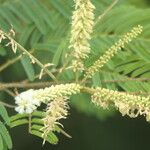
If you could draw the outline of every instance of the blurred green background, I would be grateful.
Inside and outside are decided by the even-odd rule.
[[[72,110],[71,113],[70,117],[65,121],[64,122],[64,126],[66,130],[72,137],[72,139],[68,139],[63,136],[59,136],[60,140],[58,144],[55,146],[53,146],[49,144],[45,144],[43,148],[42,146],[41,148],[42,140],[27,134],[27,128],[20,127],[20,128],[13,129],[13,131],[11,131],[13,139],[14,139],[14,149],[17,150],[25,150],[30,149],[30,150],[34,149],[39,150],[45,149],[43,150],[78,150],[76,149],[83,150],[119,150],[135,150],[148,149],[150,148],[149,144],[150,134],[150,124],[144,121],[146,120],[142,118],[134,119],[130,119],[125,117],[121,117],[120,114],[116,114],[114,117],[108,118],[104,121],[98,120],[97,118],[93,117],[89,117],[85,115],[74,110]]]
[[[14,145],[13,150],[30,150],[34,149],[39,150],[118,150],[142,150],[149,149],[150,133],[150,124],[146,122],[144,117],[133,119],[127,117],[123,117],[118,113],[113,110],[105,111],[92,105],[87,95],[80,95],[71,98],[71,108],[69,118],[62,122],[64,125],[65,131],[71,135],[73,139],[68,139],[62,135],[58,135],[60,140],[58,144],[54,146],[47,143],[42,147],[42,140],[34,136],[28,134],[27,126],[22,126],[14,128],[10,131]],[[68,33],[70,30],[71,12],[73,9],[73,0],[0,0],[0,27],[7,32],[12,26],[16,32],[16,39],[20,44],[24,46],[29,50],[34,50],[34,56],[35,56],[44,63],[53,62],[58,68],[64,61],[64,55],[67,50],[68,40]],[[93,85],[102,86],[111,89],[117,89],[127,91],[141,91],[150,92],[150,82],[142,84],[142,82],[113,84],[106,85],[101,83],[100,78],[109,79],[119,78],[123,76],[130,77],[150,77],[150,52],[149,53],[150,45],[150,32],[149,34],[150,22],[148,16],[150,16],[150,0],[120,0],[103,22],[97,25],[96,32],[98,34],[91,43],[93,47],[93,56],[87,65],[96,59],[99,52],[99,47],[101,47],[101,51],[109,47],[116,38],[116,34],[121,34],[128,30],[133,25],[141,24],[145,26],[145,31],[141,39],[138,39],[133,45],[129,45],[126,49],[131,51],[121,53],[108,64],[101,75],[97,74],[93,79]],[[24,57],[19,61],[4,70],[0,74],[0,81],[5,83],[12,82],[18,82],[28,78],[31,82],[35,82],[34,77],[40,70],[37,66],[33,66],[28,58]],[[8,60],[13,59],[15,56],[8,47],[0,46],[0,64],[4,63]],[[96,16],[101,13],[112,3],[112,0],[93,0],[97,8]],[[5,93],[1,91],[0,95],[2,99],[9,100],[6,102],[14,103],[13,99]],[[69,71],[60,78],[64,81],[68,79],[72,80],[72,76]],[[116,67],[118,63],[121,64],[129,64],[122,67]],[[42,81],[49,81],[49,77],[43,77]],[[142,63],[143,67],[137,67],[137,65]],[[14,114],[14,112],[9,111],[9,115]],[[102,36],[105,32],[106,37]],[[19,51],[16,55],[20,55]],[[126,62],[130,59],[130,63]],[[137,70],[134,74],[133,70]],[[111,22],[106,21],[111,19]],[[106,75],[104,71],[108,72]],[[111,37],[107,37],[108,34]],[[135,61],[138,64],[134,64]]]

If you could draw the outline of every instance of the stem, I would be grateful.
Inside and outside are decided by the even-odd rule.
[[[91,94],[93,94],[95,91],[96,90],[88,87],[82,87],[81,91],[84,92]]]
[[[150,95],[150,93],[140,91],[132,92],[125,92],[121,91],[120,93],[122,93],[134,95],[140,95],[138,94],[142,95],[140,94],[148,96]],[[82,87],[81,91],[87,93],[92,94],[96,92],[96,89],[91,88],[87,87]]]
[[[0,66],[0,72],[7,68],[8,67],[16,62],[21,59],[22,55],[19,55],[19,56],[13,59],[7,61],[7,62]]]
[[[10,83],[0,83],[0,90],[4,90],[5,88],[5,92],[6,92],[12,95],[12,94],[14,95],[10,90],[9,92],[7,88],[42,88],[51,86],[51,85],[56,83],[52,82],[44,82],[28,83],[26,80],[22,82]],[[124,78],[126,79],[106,80],[101,80],[102,83],[111,83],[126,82],[137,81],[141,82],[145,82],[150,81],[150,78]],[[84,83],[91,83],[85,80],[87,79],[85,78],[81,81],[78,82],[82,84],[81,85]],[[59,82],[62,84],[63,84],[63,82]]]
[[[32,115],[30,113],[28,119],[29,117],[29,121],[28,132],[31,133],[31,129],[32,125],[31,124],[32,122],[31,118],[32,120]]]
[[[31,83],[26,83],[18,82],[16,83],[0,83],[0,90],[6,89],[9,88],[39,88],[51,86],[51,85],[55,83],[53,82],[45,82]]]
[[[4,106],[9,108],[13,108],[14,110],[15,106],[16,105],[11,105],[7,103],[0,101],[0,104]]]
[[[31,54],[29,53],[31,52],[29,52],[22,46],[7,34],[4,32],[3,32],[6,37],[11,40],[16,44],[19,49],[20,50],[27,55],[36,62],[39,66],[40,67],[51,77],[54,81],[58,83],[58,81],[55,77],[42,63],[36,58]]]
[[[20,55],[19,56],[7,61],[7,62],[1,65],[0,68],[0,73],[2,71],[8,67],[16,62],[22,58],[22,54]],[[34,51],[33,49],[30,53],[32,54]]]
[[[109,80],[103,80],[102,83],[112,83],[123,82],[134,81],[145,82],[143,81],[147,82],[145,81],[150,81],[150,78],[126,78],[128,79],[123,79]]]
[[[100,15],[98,16],[96,20],[95,25],[105,17],[112,8],[116,5],[119,0],[114,0],[112,4]]]
[[[62,129],[59,131],[64,135],[69,138],[73,138],[71,136]]]
[[[87,79],[86,77],[82,79],[81,84],[82,84],[86,83]]]
[[[75,82],[78,83],[78,80],[79,76],[78,72],[75,72]]]
[[[17,96],[15,95],[17,94],[14,94],[11,90],[7,89],[4,89],[5,92],[9,95],[13,97]],[[0,88],[0,90],[1,90],[1,89]]]
[[[45,67],[44,66],[39,60],[32,55],[25,49],[23,48],[25,47],[23,47],[19,44],[17,42],[15,43],[19,46],[17,47],[24,52],[32,59],[46,72],[55,82],[58,82],[54,75]]]

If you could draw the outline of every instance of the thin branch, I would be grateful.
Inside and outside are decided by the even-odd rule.
[[[124,79],[109,80],[104,80],[100,81],[103,83],[112,83],[123,82],[136,81],[143,82],[150,81],[150,78],[126,78]]]
[[[7,93],[9,91],[7,90],[5,89],[12,88],[41,88],[48,87],[57,83],[53,82],[40,82],[32,83],[28,83],[27,80],[25,80],[21,82],[11,83],[0,83],[0,90],[4,90],[4,88]],[[111,80],[101,80],[102,83],[114,83],[123,82],[136,81],[143,82],[150,81],[150,78],[124,78],[126,79]],[[86,81],[86,83],[89,83],[89,81]],[[63,82],[59,82],[62,83],[63,85]],[[80,81],[79,82],[80,84]]]
[[[17,82],[15,83],[0,83],[0,90],[2,90],[10,88],[41,88],[51,86],[51,85],[56,83],[52,82],[43,82],[31,83],[27,83]]]
[[[28,128],[28,132],[31,133],[32,123],[31,125],[32,121],[32,115],[30,113],[28,117],[29,121]]]
[[[7,68],[8,67],[16,62],[21,59],[22,55],[18,55],[20,56],[14,58],[14,59],[9,60],[5,63],[0,66],[0,72]]]
[[[30,82],[28,78],[27,78],[22,81],[20,82],[22,83],[26,83]],[[35,79],[39,79],[39,74],[36,74],[34,78]],[[45,73],[44,71],[43,76],[47,74]]]
[[[32,60],[38,64],[38,66],[42,68],[55,82],[59,82],[58,81],[55,77],[42,63],[29,52],[22,46],[11,37],[7,34],[4,32],[3,33],[6,37],[14,42],[14,44],[16,44],[19,50],[23,52],[23,54],[25,54],[29,56],[31,60]]]
[[[135,92],[126,92],[124,93],[130,94],[143,96],[150,96],[150,92],[137,91]]]
[[[145,92],[141,91],[129,92],[119,91],[117,92],[123,93],[135,95],[142,95],[149,96],[150,94],[149,92]],[[83,87],[81,90],[81,91],[86,93],[93,94],[95,91],[95,89],[87,87]]]
[[[9,95],[13,97],[17,96],[10,90],[8,89],[3,89],[3,91],[4,91]],[[1,89],[0,88],[0,90],[1,90]]]
[[[101,20],[108,14],[108,11],[109,13],[111,9],[117,4],[119,0],[114,0],[112,4],[99,16],[98,17],[96,20],[95,25]]]
[[[7,103],[0,101],[0,104],[6,107],[11,108],[15,108],[16,106],[15,105],[11,105]]]
[[[23,55],[22,54],[18,56],[10,60],[9,60],[5,63],[0,66],[0,72],[1,72],[11,65],[15,63],[21,59]],[[30,53],[32,54],[34,51],[33,49]]]
[[[60,129],[60,132],[64,135],[69,138],[73,138],[71,136],[62,129]]]
[[[150,78],[133,78],[127,77],[123,79],[106,80],[101,80],[101,83],[114,83],[127,82],[136,81],[141,82],[145,82],[150,81]],[[89,81],[87,81],[87,78],[85,78],[79,82],[82,84],[83,83],[89,83]],[[90,82],[91,82],[91,81],[90,80]]]

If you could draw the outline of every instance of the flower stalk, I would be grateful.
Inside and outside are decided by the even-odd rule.
[[[130,32],[127,33],[112,46],[105,52],[103,56],[99,56],[101,57],[96,61],[95,61],[93,65],[88,68],[85,72],[85,73],[84,77],[85,75],[84,81],[89,78],[90,78],[110,60],[120,49],[121,51],[121,48],[124,48],[126,44],[127,44],[137,37],[138,35],[142,33],[143,29],[144,28],[140,25],[137,25],[139,26],[133,28]]]

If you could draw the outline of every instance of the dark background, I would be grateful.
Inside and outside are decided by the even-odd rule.
[[[43,150],[101,150],[142,150],[149,149],[150,145],[149,146],[150,140],[150,124],[146,122],[144,118],[132,119],[130,119],[126,117],[122,117],[119,113],[117,114],[113,117],[108,118],[104,121],[98,120],[97,119],[93,117],[89,117],[83,114],[79,113],[73,109],[72,109],[70,117],[66,120],[63,123],[66,130],[72,137],[72,139],[69,139],[63,136],[59,135],[60,139],[59,143],[55,146],[53,146],[47,143],[42,148],[42,140],[36,137],[27,134],[27,127],[21,127],[15,128],[11,131],[14,141],[14,150],[30,150],[34,149],[39,150],[45,149]]]

